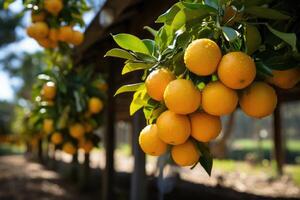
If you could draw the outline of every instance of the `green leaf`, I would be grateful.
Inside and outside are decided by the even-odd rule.
[[[213,7],[212,7],[208,5],[204,5],[200,3],[196,3],[186,2],[183,1],[182,3],[186,8],[199,10],[204,11],[204,10],[212,13],[216,13],[219,11]]]
[[[130,62],[128,63],[124,66],[124,67],[122,71],[122,75],[123,75],[130,72],[138,70],[140,70],[145,69],[143,70],[150,68],[152,65],[153,67],[153,64],[143,63],[134,63]]]
[[[147,104],[147,100],[148,101],[150,97],[147,95],[147,91],[146,90],[145,85],[144,85],[141,87],[134,93],[132,103],[131,101],[130,108],[130,114],[131,116],[137,111],[143,107],[143,106]]]
[[[115,96],[122,93],[129,92],[133,92],[138,90],[139,88],[144,87],[144,82],[140,83],[137,83],[133,84],[125,85],[121,87],[116,91]]]
[[[271,32],[279,38],[286,42],[287,43],[292,47],[293,51],[297,51],[297,46],[296,48],[297,42],[297,38],[295,33],[287,33],[281,32],[272,28],[271,26],[267,25],[266,25],[267,27],[270,31]]]
[[[232,42],[237,39],[240,35],[239,32],[238,32],[234,29],[230,27],[223,26],[222,29],[224,36],[227,41]]]
[[[264,7],[256,6],[251,6],[253,7],[248,7],[245,9],[245,13],[246,13],[256,16],[260,18],[270,19],[277,20],[286,20],[290,18],[290,16],[284,14],[274,9]]]
[[[178,12],[174,18],[171,24],[172,29],[177,30],[179,29],[185,24],[186,20],[186,16],[184,12],[184,10],[183,12],[182,10]]]
[[[106,57],[114,57],[126,59],[131,60],[135,60],[135,57],[128,52],[122,49],[116,48],[110,50],[103,56]]]
[[[270,76],[274,76],[272,74],[272,69],[271,69],[262,62],[260,61],[255,63],[256,65],[257,71],[264,75]]]
[[[151,34],[155,37],[158,31],[157,31],[152,28],[148,26],[145,26],[144,29],[151,33]]]
[[[120,34],[114,35],[113,38],[117,44],[121,47],[125,49],[130,50],[134,52],[138,52],[146,54],[149,54],[148,48],[146,46],[143,42],[142,40],[141,40],[137,37],[133,35],[124,33],[122,33]]]
[[[154,53],[155,49],[155,44],[154,40],[148,39],[144,39],[143,41],[151,55]]]
[[[219,0],[205,0],[205,2],[204,0],[205,4],[216,9],[217,10],[218,10],[220,5],[219,4]]]
[[[163,14],[159,16],[155,22],[158,23],[163,23],[170,24],[173,20],[176,15],[181,9],[182,7],[183,9],[183,4],[182,6],[181,2],[179,2],[175,4],[168,10]]]
[[[199,162],[201,165],[205,170],[208,174],[210,176],[211,176],[211,172],[213,165],[213,159],[208,147],[207,147],[205,143],[197,142],[197,145],[201,153],[201,155],[199,161]]]

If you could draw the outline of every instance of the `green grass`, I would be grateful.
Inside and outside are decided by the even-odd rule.
[[[258,145],[258,144],[257,140],[251,139],[238,139],[240,140],[235,140],[232,145],[233,148],[235,149],[239,149],[248,150],[257,149]],[[300,140],[288,140],[286,146],[287,144],[287,148],[289,151],[300,152]],[[273,142],[272,141],[268,139],[269,140],[263,140],[261,143],[262,149],[267,150],[272,150],[273,146]]]

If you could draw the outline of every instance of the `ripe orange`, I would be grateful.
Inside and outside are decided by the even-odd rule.
[[[44,119],[43,124],[43,131],[47,134],[51,133],[54,129],[54,123],[53,119]]]
[[[54,82],[49,81],[49,83],[48,81],[45,85],[44,83],[41,93],[42,95],[45,99],[50,100],[54,99],[56,95],[56,87]]]
[[[249,55],[253,54],[257,49],[258,51],[260,44],[261,46],[262,40],[260,33],[256,27],[248,24],[246,27],[246,41],[247,51]]]
[[[59,40],[64,42],[68,42],[72,39],[73,35],[73,30],[71,26],[62,26],[64,27],[60,27],[58,37]]]
[[[64,144],[62,150],[66,153],[73,155],[77,152],[77,150],[75,146],[70,142],[68,142]]]
[[[53,41],[47,38],[40,38],[42,39],[37,39],[37,41],[39,44],[40,45],[45,48],[50,48],[52,49],[57,47],[57,42],[55,41]]]
[[[100,91],[107,91],[108,89],[108,84],[104,83],[97,83],[96,86]]]
[[[190,115],[191,127],[191,136],[197,140],[201,142],[208,142],[215,138],[220,134],[222,127],[220,117],[207,114],[207,113],[202,112],[198,112]]]
[[[176,145],[184,143],[188,138],[190,136],[191,128],[190,122],[187,116],[183,115],[177,114],[171,111],[164,111],[158,118],[156,124],[157,124],[158,134],[159,138],[163,141],[168,144]]]
[[[177,165],[182,166],[191,166],[197,163],[200,157],[200,153],[196,145],[193,141],[189,140],[188,139],[185,143],[178,145],[172,147],[171,152],[172,158]]]
[[[63,4],[62,0],[45,0],[44,3],[44,7],[47,11],[53,15],[55,15],[55,16],[59,14],[59,13],[63,8]]]
[[[246,114],[252,117],[261,118],[265,117],[273,113],[274,109],[276,108],[277,102],[277,96],[275,91],[272,87],[267,84],[263,82],[255,82],[243,91],[239,101],[241,108]]]
[[[220,82],[210,82],[204,89],[202,93],[202,109],[209,114],[218,116],[230,114],[231,113],[235,110],[238,103],[238,96],[235,90],[229,88]]]
[[[280,88],[285,89],[290,89],[294,87],[300,80],[300,68],[291,68],[293,69],[283,70],[284,71],[274,70],[272,72],[273,76],[266,80],[268,80],[268,82]]]
[[[167,86],[164,93],[164,100],[166,105],[168,109],[178,114],[188,114],[193,112],[197,110],[199,107],[201,103],[201,94],[199,90],[195,87],[192,81],[183,79],[178,79],[170,82]]]
[[[80,148],[82,148],[83,149],[85,153],[90,153],[90,152],[93,148],[94,146],[92,142],[88,140],[82,140],[84,141],[80,142]]]
[[[163,95],[165,90],[167,86],[171,81],[175,79],[175,77],[173,73],[166,69],[162,69],[157,69],[150,73],[147,78],[145,82],[148,95],[153,99],[159,101],[163,100]]]
[[[256,75],[256,67],[254,62],[252,58],[246,54],[242,52],[231,52],[229,53],[228,53],[222,58],[218,68],[218,75],[223,84],[230,88],[235,89],[241,89],[246,87],[252,83]]]
[[[167,149],[167,144],[162,141],[158,136],[158,131],[156,123],[151,125],[147,125],[140,133],[139,138],[139,144],[142,150],[147,154],[154,156],[159,156],[165,153]]]
[[[85,129],[83,125],[79,123],[76,123],[72,125],[69,128],[69,132],[71,136],[78,139],[82,137],[84,135],[85,131]]]
[[[58,41],[59,35],[59,29],[51,28],[49,31],[49,39],[53,41]]]
[[[104,106],[102,101],[100,101],[102,100],[96,97],[93,97],[89,99],[89,112],[93,114],[96,114],[102,111]]]
[[[63,138],[61,134],[62,133],[56,132],[52,134],[51,138],[51,142],[56,145],[58,145],[62,143],[63,142]]]
[[[82,33],[78,31],[73,31],[73,35],[70,40],[69,42],[74,45],[79,45],[84,41],[84,37],[83,33]]]
[[[221,50],[220,49],[218,45],[213,41],[209,39],[197,39],[192,42],[187,48],[184,55],[184,61],[186,65],[187,68],[192,72],[200,76],[204,76],[213,74],[216,70],[219,62],[222,56]]]
[[[42,11],[38,13],[32,12],[31,15],[31,19],[32,23],[43,21],[44,21],[46,17],[46,13]]]
[[[46,38],[48,36],[49,30],[48,25],[44,22],[37,22],[28,27],[27,32],[29,36],[37,39]]]

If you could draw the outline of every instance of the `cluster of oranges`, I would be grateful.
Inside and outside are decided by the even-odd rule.
[[[155,124],[148,125],[140,132],[139,143],[143,151],[148,154],[155,156],[159,156],[163,154],[167,151],[169,145],[171,145],[171,156],[175,163],[181,166],[190,166],[197,163],[201,154],[197,146],[197,142],[201,142],[206,143],[216,138],[221,132],[222,126],[220,117],[224,115],[228,115],[236,110],[238,105],[249,116],[257,118],[263,118],[273,113],[277,103],[277,96],[275,90],[267,82],[282,88],[292,88],[300,79],[300,70],[295,68],[287,71],[273,71],[273,77],[262,81],[256,81],[256,65],[252,58],[243,52],[230,52],[223,55],[218,45],[213,41],[209,39],[198,39],[190,43],[185,52],[184,57],[184,63],[189,71],[200,77],[216,75],[217,80],[206,83],[204,87],[200,89],[194,84],[192,80],[178,78],[169,70],[163,67],[156,69],[149,74],[145,82],[148,95],[154,100],[163,102],[167,108],[157,119]]]
[[[62,0],[45,0],[40,6],[38,10],[33,10],[31,14],[32,23],[27,29],[27,35],[35,39],[42,47],[47,48],[56,48],[59,42],[67,43],[73,45],[80,45],[84,39],[84,35],[80,31],[74,30],[71,25],[55,26],[51,26],[52,22],[50,23],[51,20],[46,20],[50,17],[55,19],[56,17],[59,22],[58,24],[61,24],[61,21],[58,16],[63,9],[64,5]]]
[[[91,134],[95,127],[86,121],[82,122],[71,123],[68,128],[68,134],[74,139],[78,140],[78,147],[86,153],[90,152],[94,146],[93,142],[85,137],[85,134]],[[64,134],[59,131],[55,129],[55,121],[52,119],[44,119],[43,124],[43,131],[46,135],[51,134],[50,139],[51,143],[55,145],[62,145],[62,149],[64,152],[74,155],[77,151],[76,146],[71,142],[64,139]],[[100,98],[96,97],[90,97],[88,103],[88,110],[85,115],[87,119],[94,114],[99,114],[103,110],[104,106],[103,102]],[[51,81],[47,81],[43,86],[41,91],[41,95],[44,101],[54,101],[57,94],[57,89],[55,83]]]

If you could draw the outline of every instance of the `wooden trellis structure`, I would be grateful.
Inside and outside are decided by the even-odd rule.
[[[107,126],[104,141],[106,153],[106,165],[103,176],[102,200],[110,200],[114,199],[113,193],[114,179],[114,160],[115,138],[115,121],[120,120],[131,121],[133,126],[132,140],[135,141],[132,146],[134,155],[134,169],[131,180],[130,200],[142,200],[146,199],[146,183],[145,160],[145,156],[137,144],[139,131],[144,127],[144,120],[142,115],[139,111],[132,119],[129,116],[128,107],[131,99],[131,95],[123,95],[113,98],[114,93],[119,86],[128,83],[136,82],[136,77],[131,74],[124,77],[121,76],[121,70],[123,66],[123,62],[108,58],[103,58],[104,54],[110,49],[116,46],[110,34],[115,34],[124,32],[136,35],[142,38],[149,36],[147,32],[143,30],[144,26],[148,25],[155,28],[157,25],[153,24],[157,16],[165,11],[177,0],[154,0],[150,1],[146,0],[108,0],[97,14],[85,32],[86,39],[82,45],[75,49],[74,58],[76,64],[85,65],[91,64],[95,65],[97,71],[107,73],[108,77],[109,90],[108,95]],[[280,106],[282,102],[300,100],[300,89],[299,87],[289,91],[278,91],[279,97],[279,105],[274,114],[274,153],[277,163],[278,172],[282,174],[283,158],[283,153],[281,129]]]

